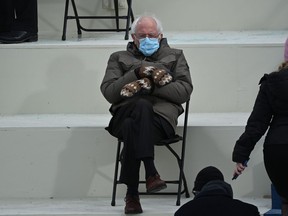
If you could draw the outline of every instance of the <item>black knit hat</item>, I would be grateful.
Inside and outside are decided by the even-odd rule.
[[[208,166],[200,171],[197,175],[195,180],[194,185],[193,191],[201,191],[202,187],[207,183],[210,181],[215,180],[223,180],[224,182],[224,177],[220,170],[215,167],[211,166]]]

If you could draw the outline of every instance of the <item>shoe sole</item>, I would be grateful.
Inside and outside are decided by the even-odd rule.
[[[158,187],[154,188],[150,190],[147,190],[147,193],[155,193],[167,188],[167,187],[166,183],[165,185],[162,185]]]
[[[14,44],[26,42],[34,42],[38,41],[38,36],[32,36],[23,40],[20,40],[16,41],[18,40],[12,41],[10,41],[0,40],[1,43],[6,44]]]
[[[132,212],[133,211],[129,212],[125,212],[125,214],[140,214],[144,212],[142,211],[136,211]]]

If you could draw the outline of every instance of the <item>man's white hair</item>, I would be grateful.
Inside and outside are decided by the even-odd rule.
[[[135,34],[136,33],[136,29],[139,21],[140,21],[144,18],[151,18],[156,22],[157,28],[157,32],[158,34],[162,34],[163,32],[163,28],[162,24],[159,19],[152,15],[143,15],[134,20],[133,24],[132,22],[130,33],[133,34]]]

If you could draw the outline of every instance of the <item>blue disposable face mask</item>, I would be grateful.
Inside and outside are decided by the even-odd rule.
[[[139,50],[146,56],[150,56],[157,51],[159,47],[159,43],[158,38],[151,38],[145,37],[147,38],[143,38],[139,40]]]

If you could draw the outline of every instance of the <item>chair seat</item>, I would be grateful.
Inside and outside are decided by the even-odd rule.
[[[179,141],[183,140],[183,137],[177,134],[173,137],[168,139],[166,139],[162,140],[156,144],[158,146],[167,145],[179,142]]]

